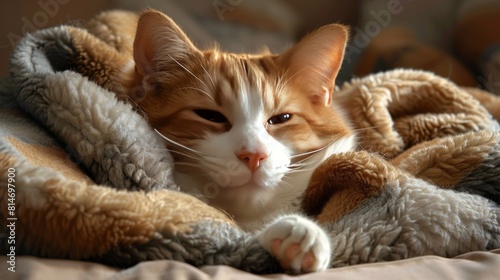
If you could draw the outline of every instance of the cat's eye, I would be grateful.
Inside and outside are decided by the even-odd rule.
[[[272,125],[285,123],[285,122],[289,121],[292,117],[292,114],[287,113],[283,113],[283,114],[276,115],[270,118],[267,122],[267,123]]]
[[[226,117],[221,113],[217,111],[208,109],[195,109],[194,112],[200,117],[211,122],[218,123],[228,123],[228,121]]]

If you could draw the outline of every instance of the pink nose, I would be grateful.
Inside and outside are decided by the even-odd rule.
[[[263,161],[267,159],[267,154],[259,152],[254,153],[245,151],[236,154],[237,156],[250,170],[253,173],[257,170],[261,163]]]

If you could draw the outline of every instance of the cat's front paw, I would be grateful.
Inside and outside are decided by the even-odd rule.
[[[330,262],[331,252],[331,248],[329,239],[327,235],[321,227],[312,221],[297,215],[289,215],[283,217],[268,225],[258,235],[258,239],[261,245],[269,252],[278,259],[283,269],[296,273],[320,271],[327,269]]]

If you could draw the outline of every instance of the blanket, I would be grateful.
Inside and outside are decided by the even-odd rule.
[[[161,139],[148,124],[144,117],[129,104],[117,98],[120,92],[110,92],[120,64],[130,60],[137,14],[114,11],[98,15],[84,27],[61,26],[43,30],[26,36],[16,48],[11,60],[10,78],[0,84],[1,111],[0,128],[0,218],[7,222],[1,229],[1,252],[11,258],[24,254],[44,257],[89,260],[126,268],[144,260],[172,259],[198,265],[224,264],[254,273],[282,272],[279,265],[259,244],[253,233],[243,231],[225,213],[206,204],[199,198],[180,192],[172,177],[173,162]],[[334,155],[317,169],[302,199],[303,210],[330,231],[334,251],[332,267],[399,259],[429,254],[451,257],[472,250],[487,250],[500,247],[500,129],[499,125],[500,99],[480,90],[460,88],[448,81],[426,72],[407,70],[396,70],[353,80],[336,89],[334,102],[344,109],[358,135],[360,150]],[[491,221],[485,225],[486,236],[471,239],[460,249],[432,248],[422,240],[433,238],[445,248],[464,241],[464,232],[475,231],[468,222],[479,219]],[[434,223],[444,219],[456,224],[456,231],[445,231]],[[446,197],[457,200],[451,205]]]

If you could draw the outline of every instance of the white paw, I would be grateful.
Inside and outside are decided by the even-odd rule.
[[[331,254],[331,248],[328,236],[320,226],[313,222],[303,217],[296,215],[289,215],[282,217],[266,226],[263,231],[259,232],[257,237],[261,245],[279,261],[283,269],[296,273],[320,271],[327,269],[330,262]]]

